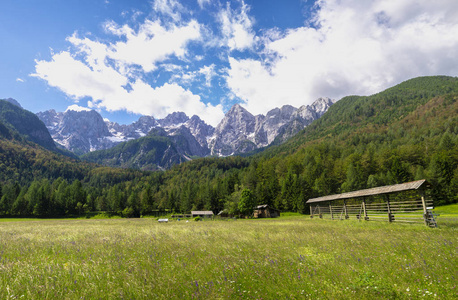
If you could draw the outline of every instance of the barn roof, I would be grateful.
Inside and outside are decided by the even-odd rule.
[[[255,209],[265,209],[278,210],[276,209],[271,207],[267,204],[263,204],[265,205],[258,205]]]
[[[211,211],[191,211],[191,214],[194,215],[213,215],[213,212]]]
[[[429,183],[425,180],[419,180],[417,181],[409,182],[405,183],[392,185],[373,188],[355,191],[339,194],[331,195],[315,198],[310,199],[305,203],[311,203],[329,201],[339,200],[369,196],[377,195],[382,194],[388,194],[398,192],[413,190],[417,190],[422,188],[429,187]]]

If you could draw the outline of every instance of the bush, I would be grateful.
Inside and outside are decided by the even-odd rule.
[[[200,216],[198,216],[194,218],[194,221],[201,221],[202,220]]]
[[[122,212],[122,216],[125,218],[129,218],[133,217],[135,213],[134,209],[130,207],[126,207]]]

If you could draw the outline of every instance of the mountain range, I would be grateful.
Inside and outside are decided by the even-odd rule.
[[[104,167],[76,157],[68,157],[68,152],[58,153],[46,127],[36,115],[21,108],[13,101],[0,101],[0,216],[59,216],[76,214],[85,205],[89,211],[105,211],[121,215],[126,210],[138,216],[150,214],[156,209],[167,209],[185,213],[191,210],[236,211],[241,193],[245,188],[252,192],[258,204],[267,204],[284,211],[307,211],[306,199],[315,197],[423,179],[427,179],[431,186],[425,195],[435,201],[435,205],[458,203],[458,78],[441,76],[415,78],[371,96],[349,96],[341,99],[322,116],[282,144],[280,139],[299,123],[295,120],[287,122],[288,126],[281,126],[270,146],[249,156],[207,157],[173,165],[174,161],[185,161],[189,159],[182,155],[190,130],[184,126],[173,135],[164,128],[171,125],[162,120],[155,120],[160,124],[148,132],[145,136],[120,143],[109,149],[85,153],[110,165],[133,166],[139,169],[146,162],[150,163],[150,169],[171,168],[164,172],[147,172],[139,170]],[[236,105],[227,116],[240,121],[245,120],[247,137],[259,142],[249,132],[258,132],[245,111]],[[212,135],[230,125],[221,123]],[[218,140],[207,140],[209,150]],[[179,119],[181,114],[176,114],[168,120]],[[238,119],[231,115],[243,114]]]
[[[216,128],[209,125],[195,115],[190,118],[183,112],[175,112],[162,119],[156,119],[150,116],[143,116],[137,121],[128,125],[123,125],[103,119],[99,113],[93,110],[74,110],[70,109],[64,112],[57,112],[53,110],[36,113],[48,129],[55,142],[62,147],[90,161],[112,166],[130,167],[148,170],[163,169],[190,159],[194,157],[217,156],[226,156],[244,153],[267,146],[275,142],[282,142],[322,116],[335,101],[328,98],[319,98],[311,105],[305,105],[298,108],[288,105],[273,109],[265,115],[253,115],[237,103],[228,111]]]

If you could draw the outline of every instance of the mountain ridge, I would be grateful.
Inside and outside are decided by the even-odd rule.
[[[22,108],[22,107],[16,100],[9,98],[4,100],[0,100],[0,122],[11,130],[15,131],[29,140],[49,150],[57,152],[57,148],[44,123],[34,114]]]
[[[162,119],[156,119],[151,116],[143,116],[137,121],[129,125],[123,125],[105,120],[96,111],[77,111],[69,110],[59,113],[53,110],[37,113],[38,117],[45,123],[57,143],[91,161],[117,166],[130,167],[123,162],[114,159],[112,151],[106,152],[107,158],[102,159],[101,154],[91,155],[91,152],[108,150],[121,143],[130,142],[149,135],[152,130],[160,128],[164,130],[160,134],[169,137],[169,141],[174,144],[174,152],[182,158],[171,160],[176,163],[188,160],[192,157],[219,156],[226,156],[245,153],[265,147],[272,143],[280,132],[284,141],[315,119],[321,116],[334,102],[328,98],[319,98],[310,106],[301,106],[299,109],[289,105],[285,105],[280,108],[276,108],[263,115],[254,116],[237,103],[229,110],[216,128],[207,124],[195,115],[190,118],[183,112],[175,112]],[[297,122],[294,127],[289,126],[289,131],[281,132],[282,128],[289,125],[292,121]],[[150,166],[148,170],[159,168],[170,167],[168,162],[164,165]],[[131,167],[139,168],[139,164],[134,163]],[[154,150],[148,146],[149,151]],[[140,141],[141,145],[146,141]],[[307,110],[307,114],[302,113]],[[158,162],[162,160],[154,159]]]

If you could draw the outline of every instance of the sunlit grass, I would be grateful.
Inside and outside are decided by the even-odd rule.
[[[53,299],[111,299],[116,298],[139,299],[302,299],[414,299],[422,297],[445,299],[456,298],[458,234],[455,226],[443,226],[434,230],[423,225],[391,224],[384,222],[331,221],[292,216],[266,220],[252,220],[160,223],[152,219],[70,220],[25,221],[0,224],[0,298]]]
[[[450,204],[452,205],[447,205],[438,207],[434,209],[434,212],[443,215],[449,215],[453,216],[458,217],[458,204]]]

